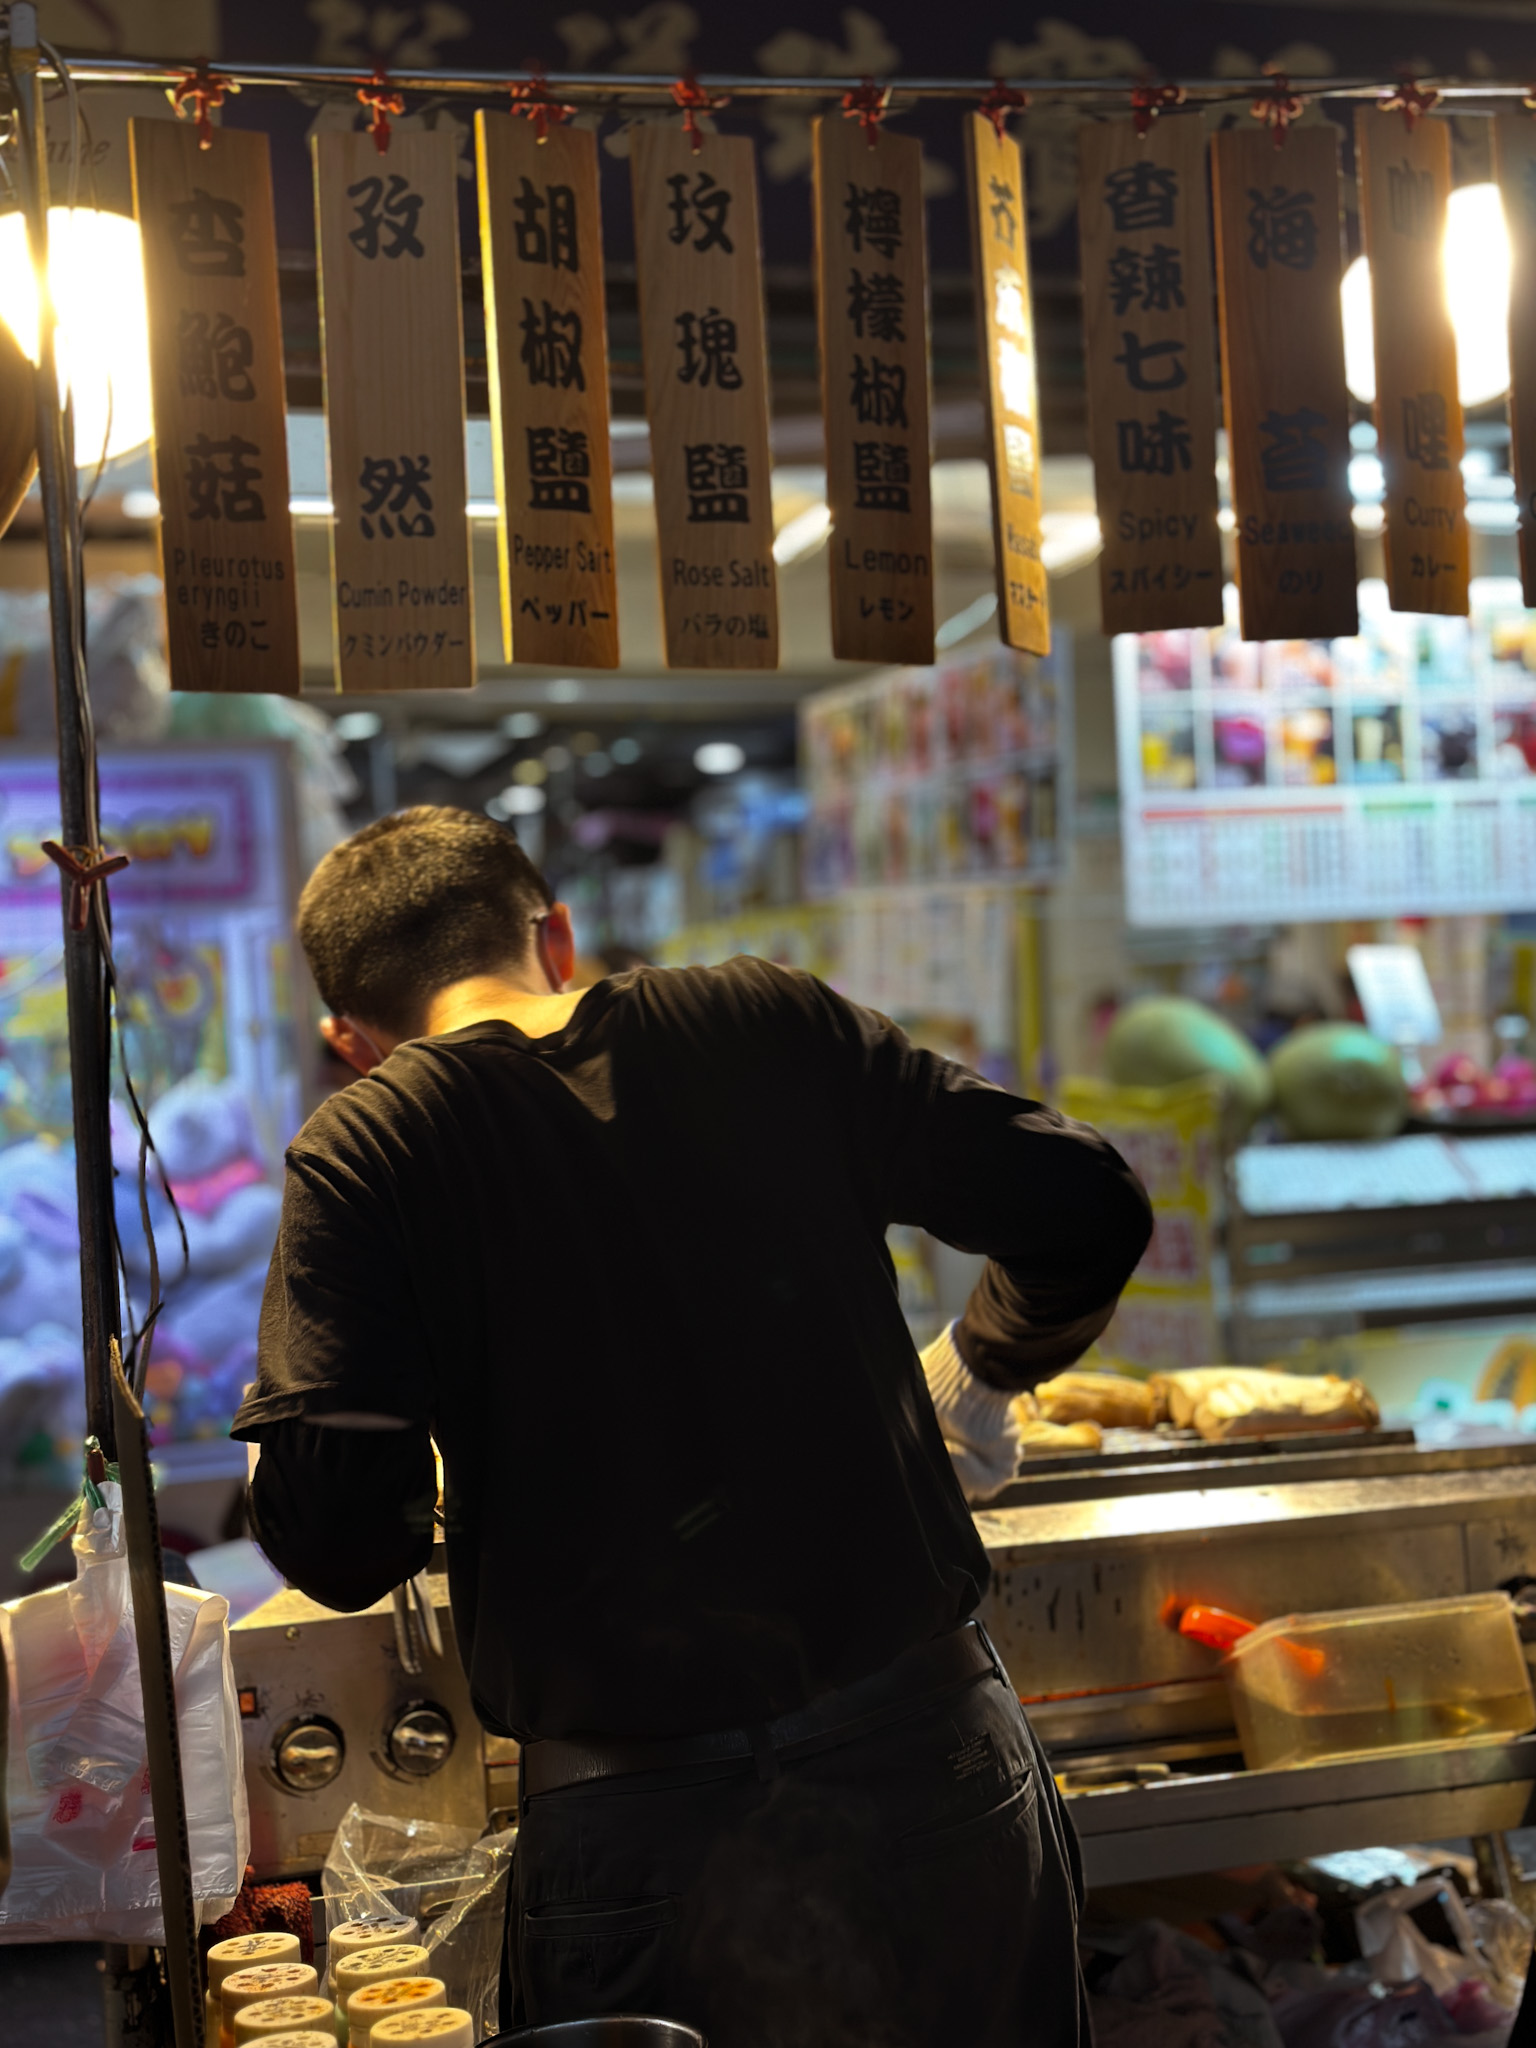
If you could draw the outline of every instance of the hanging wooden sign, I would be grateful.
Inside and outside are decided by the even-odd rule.
[[[1442,251],[1451,174],[1449,128],[1436,118],[1422,118],[1410,129],[1401,114],[1367,106],[1356,111],[1356,153],[1364,247],[1370,266],[1375,345],[1377,445],[1385,479],[1385,552],[1389,602],[1398,611],[1465,615],[1468,610],[1469,544],[1461,463],[1464,439],[1454,336],[1445,295]]]
[[[462,326],[459,278],[456,145],[448,132],[397,131],[382,155],[368,132],[321,132],[313,137],[325,402],[334,519],[332,533],[333,604],[340,688],[346,691],[471,687],[476,679],[465,463]]]
[[[1358,629],[1356,544],[1349,484],[1349,401],[1345,378],[1340,284],[1342,263],[1338,129],[1328,123],[1292,130],[1278,150],[1270,133],[1262,129],[1220,131],[1211,140],[1224,393],[1242,635],[1247,640],[1352,636]]]
[[[1223,583],[1216,476],[1214,373],[1203,122],[1194,115],[1163,115],[1142,138],[1130,119],[1084,123],[1079,138],[1079,215],[1090,436],[1103,545],[1100,561],[1102,622],[1106,634],[1221,624]]]
[[[779,645],[761,256],[753,145],[746,137],[703,135],[697,153],[681,126],[651,124],[631,130],[638,293],[659,544],[662,606],[668,662],[675,667],[774,668]]]
[[[135,207],[143,242],[155,432],[154,459],[171,683],[177,691],[294,693],[301,682],[286,435],[284,369],[269,151],[265,134],[219,127],[204,152],[191,125],[137,117],[129,124]]]
[[[827,115],[812,122],[818,311],[828,503],[831,512],[830,567],[833,652],[839,659],[926,665],[934,660],[934,612],[927,278],[921,144],[878,128],[872,139],[841,115]]]
[[[609,384],[596,135],[556,124],[541,142],[530,120],[481,110],[476,117],[479,208],[498,525],[503,642],[506,658],[559,666],[616,667],[619,657],[609,432]]]
[[[1493,124],[1496,172],[1511,249],[1509,317],[1510,387],[1508,406],[1511,435],[1510,463],[1517,491],[1519,560],[1525,605],[1536,605],[1536,123],[1526,111],[1496,115]]]
[[[1048,587],[1042,556],[1040,436],[1033,311],[1031,298],[1023,156],[1018,144],[979,112],[967,119],[966,133],[978,329],[983,341],[1000,637],[1015,649],[1045,656],[1050,650]]]

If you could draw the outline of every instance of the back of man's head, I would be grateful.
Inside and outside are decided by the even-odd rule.
[[[448,807],[418,806],[378,819],[332,850],[320,862],[300,895],[298,932],[321,996],[334,1014],[381,1026],[398,1038],[419,1033],[430,1001],[440,990],[476,975],[505,971],[527,959],[534,924],[555,900],[510,830],[479,813]]]

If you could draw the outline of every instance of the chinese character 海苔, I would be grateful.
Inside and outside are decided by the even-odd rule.
[[[408,254],[420,259],[425,253],[417,232],[425,198],[411,189],[406,177],[391,173],[387,187],[382,176],[367,177],[347,189],[347,196],[357,202],[358,226],[350,231],[348,239],[365,259],[372,260],[381,255],[394,260]]]
[[[1133,163],[1109,173],[1104,180],[1103,199],[1110,211],[1113,226],[1117,234],[1174,228],[1179,182],[1175,172],[1142,159]]]
[[[1188,471],[1191,467],[1191,436],[1187,417],[1174,415],[1160,408],[1153,420],[1127,419],[1116,422],[1118,462],[1122,471],[1169,476],[1178,468]]]
[[[1271,410],[1259,423],[1259,432],[1270,443],[1259,451],[1264,489],[1278,492],[1324,488],[1328,480],[1330,451],[1317,430],[1327,427],[1326,415],[1305,406],[1292,414]]]
[[[1188,381],[1188,371],[1181,359],[1186,345],[1182,339],[1170,339],[1147,343],[1130,330],[1122,330],[1122,351],[1112,360],[1124,367],[1129,388],[1142,392],[1159,392],[1177,390]],[[1149,374],[1148,364],[1163,364],[1164,374],[1158,375]]]
[[[1018,228],[1017,203],[1014,188],[994,174],[989,177],[989,211],[994,239],[1003,242],[1011,250],[1016,249]]]
[[[692,235],[691,248],[701,253],[717,246],[726,254],[734,253],[734,245],[726,231],[733,195],[709,173],[701,170],[691,180],[686,173],[675,174],[666,179],[673,195],[668,203],[674,224],[668,231],[668,240],[677,245],[687,243]]]
[[[1429,390],[1402,399],[1404,450],[1406,458],[1427,470],[1442,471],[1450,469],[1448,405],[1443,392]]]
[[[531,492],[528,509],[590,512],[590,449],[586,431],[531,425],[525,429]]]
[[[1399,165],[1387,167],[1389,224],[1394,232],[1412,239],[1427,239],[1431,236],[1434,207],[1434,182],[1431,172],[1416,170],[1406,158]]]
[[[526,296],[523,300],[521,363],[526,367],[528,384],[586,390],[581,356],[582,320],[576,311],[557,311],[546,298],[538,308]]]
[[[431,481],[429,455],[408,456],[368,456],[363,459],[358,481],[363,497],[360,509],[360,528],[365,538],[426,538],[435,535],[432,500],[426,488]],[[413,502],[420,510],[409,511]]]
[[[854,458],[855,504],[858,509],[905,512],[910,511],[910,465],[908,444],[856,440],[852,443]]]
[[[858,338],[888,342],[905,340],[905,294],[902,279],[894,273],[871,272],[867,275],[856,267],[851,267],[848,291],[848,312]]]
[[[850,378],[850,397],[859,425],[907,427],[906,396],[907,381],[905,366],[870,355],[867,363],[862,353],[855,353]]]
[[[743,379],[736,357],[738,342],[736,323],[712,305],[701,315],[686,311],[674,317],[678,335],[676,346],[683,359],[677,373],[678,382],[698,383],[701,389],[712,385],[725,392],[742,388]]]
[[[250,459],[261,455],[258,445],[238,435],[215,441],[201,432],[193,442],[183,445],[188,464],[185,479],[188,519],[222,519],[234,522],[262,521],[265,517],[263,498],[253,487],[263,475]]]
[[[744,445],[707,442],[684,445],[685,474],[689,504],[688,521],[699,523],[747,522],[750,516],[747,492],[749,477]]]
[[[514,202],[516,251],[520,261],[575,272],[579,269],[576,202],[573,188],[567,185],[549,185],[541,192],[525,174],[520,178],[520,191]]]
[[[1150,312],[1183,309],[1186,303],[1183,285],[1181,252],[1177,247],[1160,242],[1144,253],[1123,244],[1110,255],[1107,270],[1113,313],[1119,318],[1133,305]]]
[[[184,309],[179,314],[177,341],[180,384],[182,397],[220,398],[238,402],[253,400],[256,392],[249,371],[254,356],[250,330],[234,323],[228,315]]]
[[[1250,187],[1249,196],[1247,255],[1254,266],[1266,270],[1270,263],[1303,272],[1313,269],[1321,244],[1313,194],[1309,191],[1294,191],[1275,183],[1267,193]]]
[[[902,243],[901,198],[895,190],[882,187],[865,188],[849,182],[845,204],[845,223],[855,251],[862,253],[866,246],[892,260]]]
[[[171,203],[167,208],[171,238],[181,271],[192,276],[244,277],[245,271],[243,207],[233,201],[218,198],[196,185],[189,200]]]

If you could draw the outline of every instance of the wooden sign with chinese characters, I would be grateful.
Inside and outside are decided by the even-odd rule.
[[[130,127],[135,206],[143,240],[155,430],[154,456],[171,681],[178,691],[296,693],[301,685],[286,437],[284,371],[269,151],[265,134],[218,128],[210,149],[201,152],[193,125],[135,118]]]
[[[668,662],[677,667],[774,668],[779,658],[762,272],[753,146],[747,138],[706,134],[696,154],[682,126],[644,125],[631,131],[638,292],[659,544],[662,605]]]
[[[614,667],[619,657],[609,434],[609,386],[596,135],[555,125],[541,143],[530,120],[482,111],[476,117],[479,200],[493,443],[500,517],[498,528],[503,636],[506,658],[562,666]]]
[[[1493,123],[1496,171],[1511,248],[1509,335],[1511,383],[1508,404],[1511,435],[1510,464],[1517,492],[1520,571],[1525,605],[1536,605],[1536,121],[1525,111],[1496,115]]]
[[[1248,640],[1352,636],[1358,629],[1356,547],[1348,478],[1349,420],[1340,296],[1341,256],[1339,132],[1326,123],[1292,130],[1278,151],[1270,134],[1259,129],[1221,131],[1212,140],[1212,156],[1223,375],[1242,634]]]
[[[1041,555],[1042,527],[1038,392],[1030,283],[1023,157],[1017,142],[998,131],[987,116],[973,113],[966,125],[974,268],[978,306],[978,327],[984,346],[1000,638],[1010,647],[1044,656],[1051,651],[1047,579]]]
[[[1090,438],[1103,543],[1100,567],[1103,630],[1108,634],[1221,624],[1223,583],[1215,470],[1215,403],[1203,124],[1197,115],[1163,115],[1143,139],[1130,119],[1084,123],[1079,134],[1079,211]]]
[[[1377,444],[1385,479],[1385,552],[1389,601],[1394,609],[1422,613],[1468,613],[1469,545],[1461,462],[1464,449],[1454,335],[1445,296],[1442,250],[1451,173],[1449,128],[1436,118],[1421,118],[1410,131],[1401,114],[1370,107],[1356,111],[1356,153],[1364,244],[1370,267],[1375,340]]]
[[[927,282],[921,143],[878,129],[872,146],[856,122],[833,114],[813,121],[818,319],[831,531],[830,564],[833,651],[841,659],[927,665],[934,659]]]
[[[465,464],[462,332],[459,280],[456,145],[448,132],[396,131],[385,154],[367,132],[331,132],[313,136],[326,415],[334,518],[332,533],[333,603],[340,687],[347,692],[474,685],[475,666]]]

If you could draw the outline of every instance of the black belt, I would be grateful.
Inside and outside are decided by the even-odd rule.
[[[770,1723],[688,1737],[654,1740],[599,1739],[588,1742],[558,1739],[532,1741],[521,1749],[521,1801],[576,1785],[640,1773],[720,1762],[755,1760],[761,1777],[774,1777],[780,1759],[807,1755],[853,1738],[918,1710],[927,1699],[990,1672],[1007,1684],[1009,1680],[981,1624],[973,1619],[940,1637],[915,1645],[879,1671]]]

